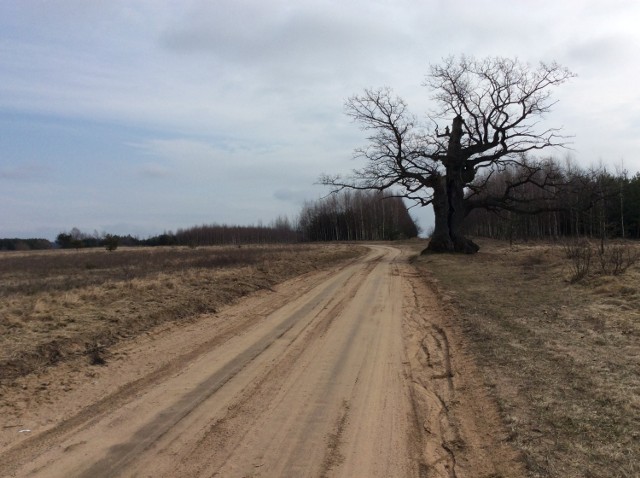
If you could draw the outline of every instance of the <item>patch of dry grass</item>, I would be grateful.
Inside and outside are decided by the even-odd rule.
[[[108,347],[120,339],[138,334],[162,322],[194,319],[198,314],[211,312],[253,291],[270,288],[276,284],[300,274],[329,266],[356,256],[363,251],[361,247],[342,245],[274,245],[262,246],[187,248],[149,248],[123,249],[113,252],[101,250],[53,251],[0,254],[0,382],[7,383],[18,377],[70,358],[86,355],[92,364],[100,364],[108,354]]]
[[[510,439],[522,452],[531,477],[640,477],[640,268],[636,264],[621,276],[598,275],[585,277],[580,283],[571,283],[572,265],[560,245],[550,244],[525,244],[510,246],[506,243],[481,241],[482,250],[475,256],[445,255],[420,256],[415,264],[435,287],[451,297],[451,302],[457,312],[452,319],[457,322],[469,340],[471,350],[482,369],[485,381],[498,401]]]

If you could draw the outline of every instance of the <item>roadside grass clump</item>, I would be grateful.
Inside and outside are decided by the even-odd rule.
[[[86,344],[86,354],[88,357],[90,365],[106,365],[105,351],[106,347],[96,341],[91,342]]]
[[[298,244],[294,245],[262,245],[238,247],[226,246],[191,248],[186,247],[122,248],[112,251],[92,249],[0,253],[0,385],[10,385],[17,378],[40,370],[63,361],[79,359],[99,366],[107,359],[109,347],[121,340],[135,336],[163,323],[195,320],[202,313],[215,313],[221,307],[257,290],[271,290],[278,283],[298,275],[346,261],[361,254],[365,248],[352,245],[327,245]]]
[[[544,264],[545,260],[544,255],[544,251],[540,250],[536,250],[531,252],[530,252],[525,255],[521,262],[523,266],[527,267],[531,267],[538,266]]]
[[[577,282],[566,276],[576,257],[584,257],[585,244],[571,245],[569,255],[567,245],[547,243],[510,244],[480,239],[481,251],[473,256],[445,255],[420,256],[414,263],[434,289],[450,297],[453,310],[452,322],[464,332],[470,350],[480,367],[485,383],[499,405],[508,440],[521,451],[529,476],[567,478],[640,476],[640,269],[637,263],[627,263],[625,273],[601,272],[597,247],[590,247],[593,257],[590,272]],[[640,248],[640,244],[617,242],[617,246],[632,258]]]

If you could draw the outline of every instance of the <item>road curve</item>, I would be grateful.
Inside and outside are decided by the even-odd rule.
[[[95,406],[71,421],[0,456],[8,465],[7,476],[59,477],[164,476],[242,477],[249,476],[419,477],[419,439],[408,380],[406,351],[402,339],[402,278],[398,271],[399,250],[388,246],[371,246],[371,252],[364,258],[337,271],[285,304],[193,355],[176,370],[146,384],[108,407]],[[239,313],[228,321],[244,320]]]

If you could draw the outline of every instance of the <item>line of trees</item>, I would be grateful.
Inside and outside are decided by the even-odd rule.
[[[62,249],[104,247],[109,250],[115,250],[119,246],[188,246],[193,247],[211,245],[242,244],[285,243],[297,242],[298,234],[287,218],[280,217],[268,226],[235,226],[214,224],[197,226],[184,229],[178,229],[175,233],[170,231],[144,239],[137,238],[130,235],[123,236],[108,234],[87,234],[74,227],[70,232],[61,232],[56,239],[56,246]],[[53,246],[49,242],[49,247]]]
[[[76,227],[67,232],[62,232],[56,236],[55,244],[58,248],[67,249],[73,249],[103,247],[111,251],[115,250],[120,246],[129,246],[140,245],[143,241],[130,235],[122,236],[104,233],[101,234],[96,231],[92,234],[83,232]]]
[[[192,246],[238,244],[292,243],[298,241],[298,233],[287,217],[278,217],[275,221],[266,226],[261,225],[253,226],[207,225],[198,226],[186,229],[179,229],[171,239],[172,244]]]
[[[293,223],[282,215],[268,225],[257,225],[243,226],[220,224],[202,225],[184,229],[178,229],[175,233],[170,231],[144,239],[129,236],[120,236],[108,234],[85,234],[77,228],[59,234],[56,240],[57,248],[75,248],[104,247],[113,251],[119,246],[186,246],[193,247],[213,245],[229,245],[306,242],[311,241],[327,241],[390,240],[417,237],[419,230],[401,198],[392,196],[390,192],[364,191],[344,191],[316,201],[305,203],[297,221]]]
[[[40,250],[50,249],[54,246],[52,244],[48,239],[34,238],[25,239],[15,238],[5,238],[0,240],[0,251],[17,251]]]
[[[345,191],[317,201],[305,203],[297,220],[293,222],[283,215],[268,225],[247,226],[221,225],[217,224],[197,226],[185,229],[178,229],[175,233],[169,232],[140,241],[140,245],[159,246],[164,245],[203,246],[208,245],[286,243],[317,241],[326,241],[391,240],[415,237],[419,234],[418,227],[410,215],[402,199],[391,194],[372,191]]]
[[[587,170],[579,168],[570,162],[563,164],[553,158],[538,163],[534,177],[524,183],[519,179],[525,176],[529,177],[531,171],[519,165],[512,165],[477,181],[479,188],[470,187],[467,193],[468,199],[482,202],[484,198],[493,197],[497,191],[507,191],[515,205],[508,210],[501,208],[492,208],[489,202],[484,207],[472,210],[466,220],[466,232],[472,235],[503,239],[531,239],[579,236],[640,239],[640,174],[630,177],[626,171],[612,173],[603,166]]]
[[[407,210],[402,198],[392,196],[390,192],[370,191],[355,191],[345,190],[314,202],[305,204],[300,215],[298,226],[301,241],[328,241],[393,240],[416,237],[419,233],[419,229]]]

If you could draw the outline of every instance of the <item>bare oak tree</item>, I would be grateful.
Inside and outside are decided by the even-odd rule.
[[[482,201],[474,201],[467,193],[478,193],[478,182],[473,182],[481,171],[487,174],[514,164],[525,164],[526,154],[554,146],[564,146],[566,138],[560,134],[560,128],[541,128],[540,119],[555,103],[551,97],[551,88],[563,83],[575,75],[556,63],[542,63],[535,69],[514,59],[498,58],[477,59],[465,57],[457,59],[450,57],[440,65],[433,65],[424,85],[432,90],[436,109],[428,114],[430,127],[420,126],[401,98],[394,96],[390,89],[365,90],[363,95],[351,97],[346,102],[346,112],[366,130],[370,132],[367,147],[356,150],[356,156],[366,160],[365,166],[352,172],[349,177],[323,176],[320,182],[339,188],[390,190],[421,205],[434,205],[435,227],[428,249],[435,252],[452,251],[470,253],[478,251],[478,246],[463,236],[464,219],[472,208],[490,204],[494,207],[509,205],[509,190],[491,199],[485,194]]]

